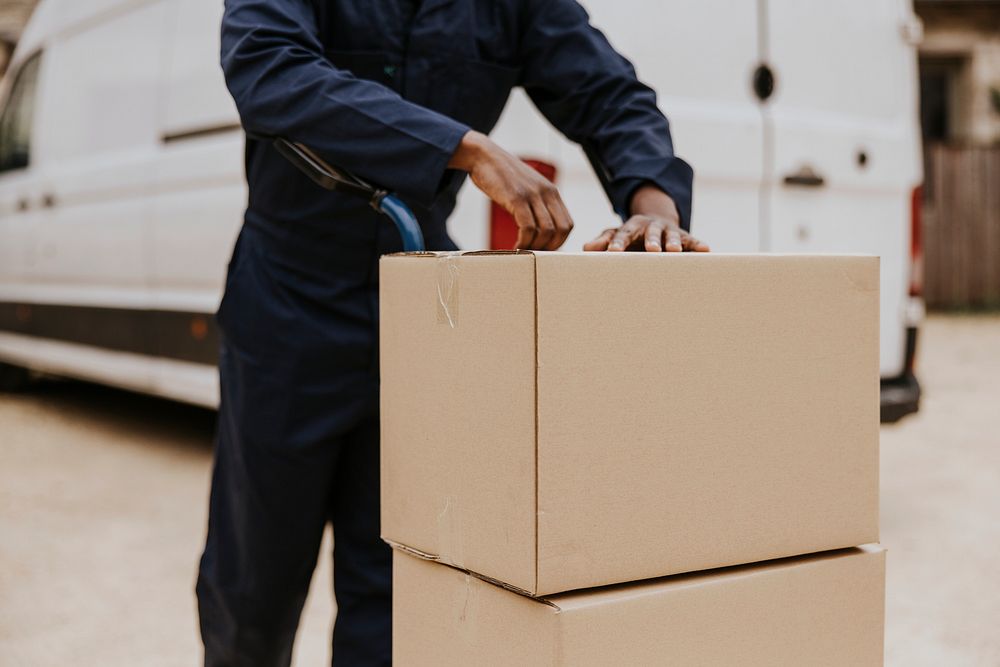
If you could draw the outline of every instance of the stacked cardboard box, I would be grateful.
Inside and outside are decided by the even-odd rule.
[[[382,260],[382,533],[395,546],[394,657],[399,665],[881,664],[884,558],[878,542],[878,259],[842,256],[472,253],[392,256]]]

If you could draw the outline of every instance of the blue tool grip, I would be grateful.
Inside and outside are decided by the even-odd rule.
[[[425,246],[422,231],[416,218],[407,205],[395,196],[387,194],[381,198],[378,204],[378,210],[392,220],[397,228],[401,237],[404,251],[409,252],[425,251]]]

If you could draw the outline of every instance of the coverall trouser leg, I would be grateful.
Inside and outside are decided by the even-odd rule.
[[[337,612],[333,643],[335,665],[391,665],[391,553],[378,536],[378,418],[372,414],[318,455],[300,459],[242,451],[224,422],[220,425],[210,507],[210,527],[197,587],[206,667],[290,665],[293,641],[327,521],[332,518],[334,527],[334,572]]]
[[[269,667],[290,665],[293,641],[327,522],[333,521],[335,590],[338,610],[333,642],[333,658],[337,666],[391,665],[391,551],[379,538],[379,440],[377,380],[370,368],[346,370],[336,367],[337,345],[330,346],[329,334],[344,337],[330,322],[313,321],[298,309],[305,307],[262,254],[246,247],[242,238],[231,264],[226,296],[219,318],[224,337],[220,361],[221,397],[207,541],[196,583],[206,667]]]

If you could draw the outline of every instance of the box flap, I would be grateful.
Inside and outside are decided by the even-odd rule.
[[[491,256],[528,255],[534,254],[534,251],[515,249],[511,250],[495,249],[483,250],[464,251],[460,250],[450,251],[405,251],[386,254],[382,258],[406,258],[440,257]]]

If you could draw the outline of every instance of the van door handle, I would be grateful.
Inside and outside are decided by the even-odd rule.
[[[796,171],[784,177],[784,184],[789,186],[810,187],[820,187],[824,185],[825,181],[824,177],[819,174],[809,165],[804,165]]]
[[[55,195],[51,193],[47,193],[42,196],[41,201],[41,205],[45,208],[51,208],[55,206],[56,200]]]
[[[22,198],[17,201],[16,206],[18,212],[24,212],[28,210],[30,206],[29,200],[26,198]]]

